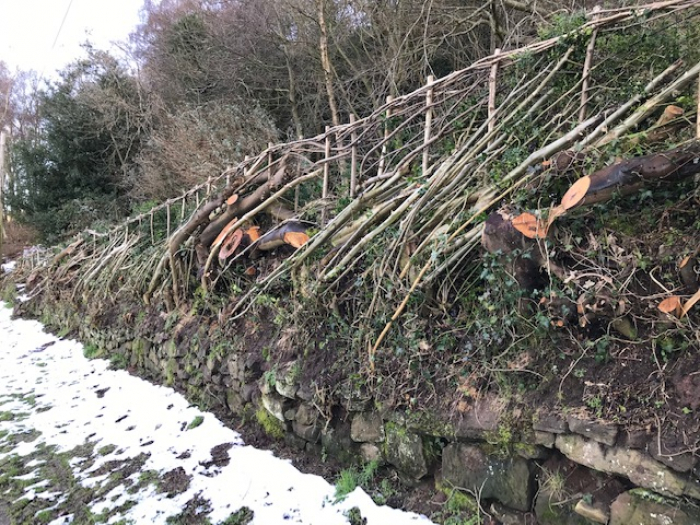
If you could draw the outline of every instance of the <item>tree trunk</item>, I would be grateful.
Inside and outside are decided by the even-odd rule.
[[[606,167],[587,176],[590,181],[588,189],[579,201],[570,208],[607,201],[615,194],[628,195],[637,191],[644,186],[656,183],[679,180],[700,172],[700,141],[696,140],[670,151],[634,158]]]
[[[319,49],[328,100],[331,113],[333,126],[340,126],[339,112],[336,103],[336,98],[333,83],[332,71],[329,54],[328,45],[328,31],[325,16],[325,0],[316,0],[318,15],[318,21],[320,30],[319,41]]]
[[[551,272],[564,277],[564,271],[550,260],[546,260],[539,248],[538,240],[546,236],[548,227],[555,218],[574,208],[606,201],[614,195],[628,195],[637,191],[642,187],[663,182],[680,180],[700,172],[700,141],[695,140],[673,150],[634,158],[614,164],[581,178],[564,196],[561,204],[551,210],[548,224],[540,221],[528,213],[515,215],[506,207],[490,214],[485,223],[481,243],[487,251],[494,254],[500,253],[511,274],[523,289],[530,290],[542,287],[545,277],[541,270],[546,266]],[[516,251],[527,252],[528,256],[509,256]]]

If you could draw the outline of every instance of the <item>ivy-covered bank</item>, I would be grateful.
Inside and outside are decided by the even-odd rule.
[[[39,296],[16,304],[16,314],[36,317],[60,335],[76,337],[84,343],[88,356],[103,358],[144,378],[173,387],[201,406],[220,413],[236,424],[259,425],[272,437],[323,459],[331,458],[346,466],[337,484],[341,494],[344,486],[370,481],[381,468],[384,478],[375,494],[380,500],[401,486],[432,485],[435,493],[427,496],[445,508],[431,517],[443,523],[478,523],[487,514],[505,524],[656,524],[662,515],[665,523],[688,524],[700,522],[700,483],[693,453],[669,454],[657,434],[645,431],[631,432],[615,424],[581,416],[574,411],[556,411],[527,408],[501,396],[488,394],[447,413],[422,409],[392,410],[376,398],[367,384],[337,390],[338,395],[326,396],[301,376],[302,365],[297,359],[275,367],[266,357],[272,347],[284,344],[284,331],[276,328],[273,320],[257,318],[257,322],[228,328],[213,317],[121,308],[90,315],[76,302]],[[7,298],[14,284],[5,282]]]

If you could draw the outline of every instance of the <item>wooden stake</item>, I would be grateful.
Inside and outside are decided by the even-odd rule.
[[[424,177],[428,170],[429,156],[429,151],[428,144],[430,140],[432,118],[433,114],[432,110],[433,96],[433,90],[432,85],[434,81],[433,75],[429,75],[427,78],[427,85],[429,88],[426,93],[426,113],[425,118],[424,141],[422,163],[422,173]]]
[[[697,104],[696,127],[696,138],[700,140],[700,75],[698,75],[698,81]]]
[[[268,179],[272,178],[273,174],[272,169],[273,157],[272,150],[273,144],[272,142],[268,142],[268,153],[267,157],[268,169]]]
[[[494,131],[496,124],[496,98],[497,90],[498,60],[495,60],[490,70],[489,79],[488,78],[489,86],[488,111],[488,133],[490,134]],[[499,54],[501,50],[499,47],[494,50],[494,58]]]
[[[152,246],[155,246],[156,242],[155,243],[154,226],[154,215],[152,210],[151,209],[150,216],[150,228],[151,240]]]
[[[350,185],[350,198],[354,198],[356,194],[357,182],[357,148],[356,144],[357,138],[357,134],[355,130],[356,117],[352,112],[349,116],[349,122],[352,129],[351,134],[351,162]]]
[[[391,116],[391,108],[388,108],[386,112],[386,119],[384,129],[384,140],[382,145],[378,168],[377,173],[378,178],[383,174],[385,165],[385,159],[387,151],[387,143],[390,132],[389,127],[389,120]],[[393,101],[393,96],[389,95],[386,99],[386,103],[389,104]]]
[[[2,257],[2,252],[5,238],[4,219],[3,192],[5,177],[5,152],[6,136],[5,131],[0,130],[0,260]]]
[[[169,199],[166,203],[166,218],[167,224],[166,229],[167,233],[166,234],[166,238],[170,239],[170,224],[171,214],[170,205],[170,201]]]
[[[326,210],[327,206],[325,202],[328,197],[329,185],[329,176],[330,168],[329,161],[331,148],[330,133],[330,126],[326,126],[325,131],[325,159],[323,171],[323,181],[322,194],[323,204],[321,218],[322,226],[325,225],[326,219]]]
[[[294,187],[294,214],[298,213],[299,207],[299,205],[300,189],[298,185]],[[304,138],[302,134],[298,135],[297,140],[301,141]]]
[[[597,33],[598,31],[596,27],[592,33],[587,48],[582,75],[582,88],[579,118],[579,123],[586,119],[586,107],[588,99],[588,94],[590,82],[590,72]],[[601,6],[595,6],[592,11],[593,20],[597,19],[597,13],[601,10]]]

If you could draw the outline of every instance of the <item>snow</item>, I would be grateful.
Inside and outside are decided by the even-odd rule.
[[[136,524],[165,524],[167,518],[179,514],[187,502],[198,494],[211,503],[210,521],[217,524],[245,505],[255,513],[252,523],[268,525],[293,523],[330,525],[349,523],[343,512],[357,505],[369,525],[431,524],[426,517],[375,504],[365,492],[358,488],[340,503],[334,503],[334,487],[320,477],[300,472],[290,462],[275,457],[272,453],[245,445],[240,435],[223,425],[213,414],[199,410],[171,388],[153,385],[121,371],[109,370],[105,360],[86,360],[80,342],[63,340],[46,333],[39,322],[11,318],[11,309],[0,307],[0,332],[2,339],[0,358],[0,412],[13,412],[15,419],[0,422],[0,429],[16,433],[34,430],[40,432],[39,438],[29,443],[19,443],[11,453],[26,456],[44,445],[54,445],[60,453],[88,443],[94,444],[96,451],[113,444],[114,452],[94,455],[95,461],[91,468],[81,470],[79,459],[71,462],[74,476],[86,487],[106,484],[108,476],[95,476],[96,471],[107,462],[135,458],[144,453],[149,454],[141,471],[154,470],[162,474],[181,466],[191,478],[187,491],[171,497],[157,492],[151,483],[134,496],[119,485],[93,504],[92,512],[118,507],[129,499],[138,501],[128,511],[112,516],[110,524],[123,519]],[[229,464],[219,467],[210,464],[212,447],[231,443]],[[61,516],[52,523],[71,523],[73,516]],[[203,418],[199,426],[188,428],[198,415]],[[36,497],[35,486],[27,488],[27,495]],[[130,479],[138,480],[138,472]],[[0,454],[1,460],[10,453]]]

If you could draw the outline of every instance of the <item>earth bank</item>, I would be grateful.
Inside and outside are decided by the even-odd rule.
[[[477,396],[448,412],[422,408],[396,410],[375,399],[369,382],[346,382],[334,397],[327,396],[303,373],[302,357],[278,364],[265,359],[271,345],[287,344],[262,311],[259,324],[226,328],[207,316],[156,311],[108,312],[88,323],[80,306],[43,297],[16,304],[17,314],[36,316],[60,333],[75,335],[97,356],[106,358],[138,375],[174,387],[205,408],[216,411],[233,424],[262,428],[269,438],[284,442],[293,455],[327,460],[326,475],[335,472],[332,466],[379,465],[395,487],[400,487],[386,501],[431,514],[436,521],[448,522],[458,516],[490,515],[497,523],[582,524],[596,523],[687,524],[700,522],[700,484],[695,453],[675,448],[650,429],[633,431],[618,423],[597,418],[579,410],[554,410],[550,407],[528,408],[527,404],[492,393]],[[232,342],[246,340],[246,347]],[[477,497],[465,499],[460,494]]]

